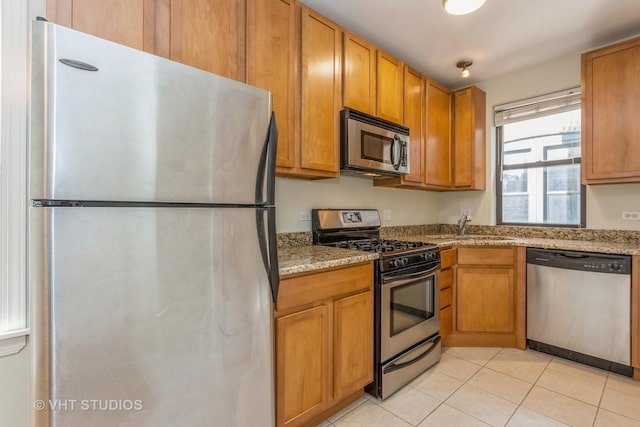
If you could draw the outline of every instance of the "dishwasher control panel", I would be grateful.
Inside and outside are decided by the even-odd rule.
[[[582,265],[587,270],[595,271],[599,271],[613,273],[623,272],[625,265],[621,263],[616,262],[610,263],[599,263],[589,262]]]
[[[527,250],[527,263],[532,264],[567,269],[615,274],[631,274],[631,257],[626,255],[619,255],[599,253],[529,248]]]

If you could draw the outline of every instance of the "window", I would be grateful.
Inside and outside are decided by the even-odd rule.
[[[495,107],[495,119],[498,149],[497,198],[497,224],[585,227],[585,190],[580,181],[581,141],[581,108],[579,87],[559,92]]]

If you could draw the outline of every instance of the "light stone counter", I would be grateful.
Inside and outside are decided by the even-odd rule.
[[[344,266],[378,259],[378,254],[323,246],[305,245],[307,246],[289,247],[280,247],[278,250],[279,271],[281,276],[314,271],[329,268]]]
[[[585,240],[572,240],[544,238],[511,237],[503,236],[469,235],[461,237],[453,235],[430,235],[402,236],[403,239],[411,241],[421,241],[438,245],[440,247],[481,246],[517,246],[592,252],[631,255],[640,255],[640,245],[636,243],[622,242],[591,241]]]
[[[468,234],[461,238],[455,234],[457,229],[455,225],[438,224],[430,225],[387,227],[381,228],[381,238],[418,241],[435,244],[442,247],[479,246],[517,246],[630,255],[640,255],[640,232],[620,230],[601,230],[541,227],[481,226],[472,225],[467,228]],[[311,245],[311,232],[283,233],[278,235],[279,267],[281,276],[353,264],[378,259],[378,254],[320,246]]]

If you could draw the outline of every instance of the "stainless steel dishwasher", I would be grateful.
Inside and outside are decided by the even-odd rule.
[[[632,376],[631,357],[631,256],[527,248],[527,341],[529,348],[569,359],[628,376]]]

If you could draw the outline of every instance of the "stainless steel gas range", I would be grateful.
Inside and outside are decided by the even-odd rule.
[[[374,304],[374,382],[367,388],[368,392],[381,399],[386,398],[440,360],[441,348],[440,340],[439,295],[440,256],[438,247],[418,242],[380,239],[381,224],[378,211],[374,209],[343,210],[339,209],[313,209],[312,214],[313,244],[380,253],[380,259],[375,263]]]

